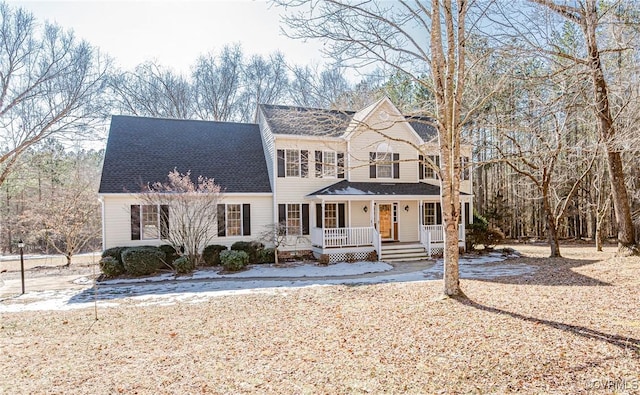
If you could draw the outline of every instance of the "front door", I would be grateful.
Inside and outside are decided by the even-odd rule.
[[[379,204],[379,229],[382,240],[393,240],[393,227],[392,204]]]

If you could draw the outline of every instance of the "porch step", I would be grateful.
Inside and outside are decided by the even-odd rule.
[[[384,245],[383,243],[380,260],[388,262],[422,260],[429,259],[429,255],[420,244],[394,244]]]

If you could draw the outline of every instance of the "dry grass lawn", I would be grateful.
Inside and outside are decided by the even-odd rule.
[[[95,322],[93,309],[5,314],[0,317],[0,393],[173,394],[232,393],[358,394],[363,393],[463,394],[472,393],[640,393],[640,258],[609,258],[611,254],[597,254],[592,247],[562,249],[565,259],[547,259],[545,247],[521,247],[527,257],[515,261],[540,266],[533,275],[489,281],[462,280],[467,299],[440,299],[441,281],[354,286],[331,286],[276,290],[270,293],[222,296],[209,299],[206,303],[144,306],[132,303],[98,310],[99,320]]]

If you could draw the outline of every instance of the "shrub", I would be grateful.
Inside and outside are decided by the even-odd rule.
[[[220,259],[223,266],[225,270],[230,271],[237,271],[241,270],[246,267],[249,262],[249,255],[244,251],[230,250],[220,252]]]
[[[104,256],[99,262],[101,270],[105,276],[110,277],[114,277],[124,273],[125,269],[121,261],[112,256]]]
[[[377,262],[378,260],[378,256],[376,251],[374,250],[368,253],[366,257],[366,260],[372,262]]]
[[[357,261],[357,259],[354,253],[348,252],[350,253],[346,253],[346,257],[345,259],[347,263],[353,263]]]
[[[180,256],[176,250],[172,245],[166,244],[158,247],[161,251],[165,253],[165,260],[166,264],[172,267],[174,266],[174,261],[180,257]]]
[[[256,263],[274,263],[275,261],[275,249],[273,248],[267,248],[260,250],[258,253],[258,262]]]
[[[475,249],[479,246],[483,246],[484,249],[491,249],[501,242],[505,237],[504,233],[499,228],[490,228],[487,220],[481,215],[474,211],[473,217],[475,221],[467,226],[466,235],[466,243],[468,249]]]
[[[259,252],[264,248],[264,244],[256,241],[247,242],[245,241],[238,241],[233,244],[230,249],[233,250],[242,251],[246,252],[249,258],[249,263],[258,263],[259,257]]]
[[[209,245],[204,248],[202,255],[203,260],[205,266],[213,266],[221,264],[220,257],[220,252],[227,250],[227,247],[223,245]]]
[[[187,273],[191,273],[195,269],[195,265],[185,256],[181,256],[174,261],[173,264],[177,273],[181,273],[182,274]]]
[[[102,254],[102,258],[108,257],[112,257],[116,259],[121,265],[122,263],[122,258],[121,256],[122,252],[128,247],[115,247],[104,250]]]
[[[152,274],[162,267],[166,254],[156,247],[133,247],[125,249],[122,253],[122,259],[124,267],[127,273],[135,276]]]

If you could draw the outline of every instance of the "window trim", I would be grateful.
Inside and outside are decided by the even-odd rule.
[[[167,240],[170,228],[169,221],[169,205],[161,204],[132,204],[130,207],[130,218],[131,232],[130,236],[131,240]],[[155,207],[155,218],[157,237],[147,237],[145,234],[145,219],[145,207]],[[166,218],[162,217],[166,211]]]
[[[285,177],[290,178],[301,178],[302,170],[301,150],[297,149],[285,149],[284,161],[285,165]],[[297,153],[297,175],[290,175],[289,172],[290,168],[293,169],[293,168],[289,166],[294,164],[289,160],[289,154],[295,152]]]

